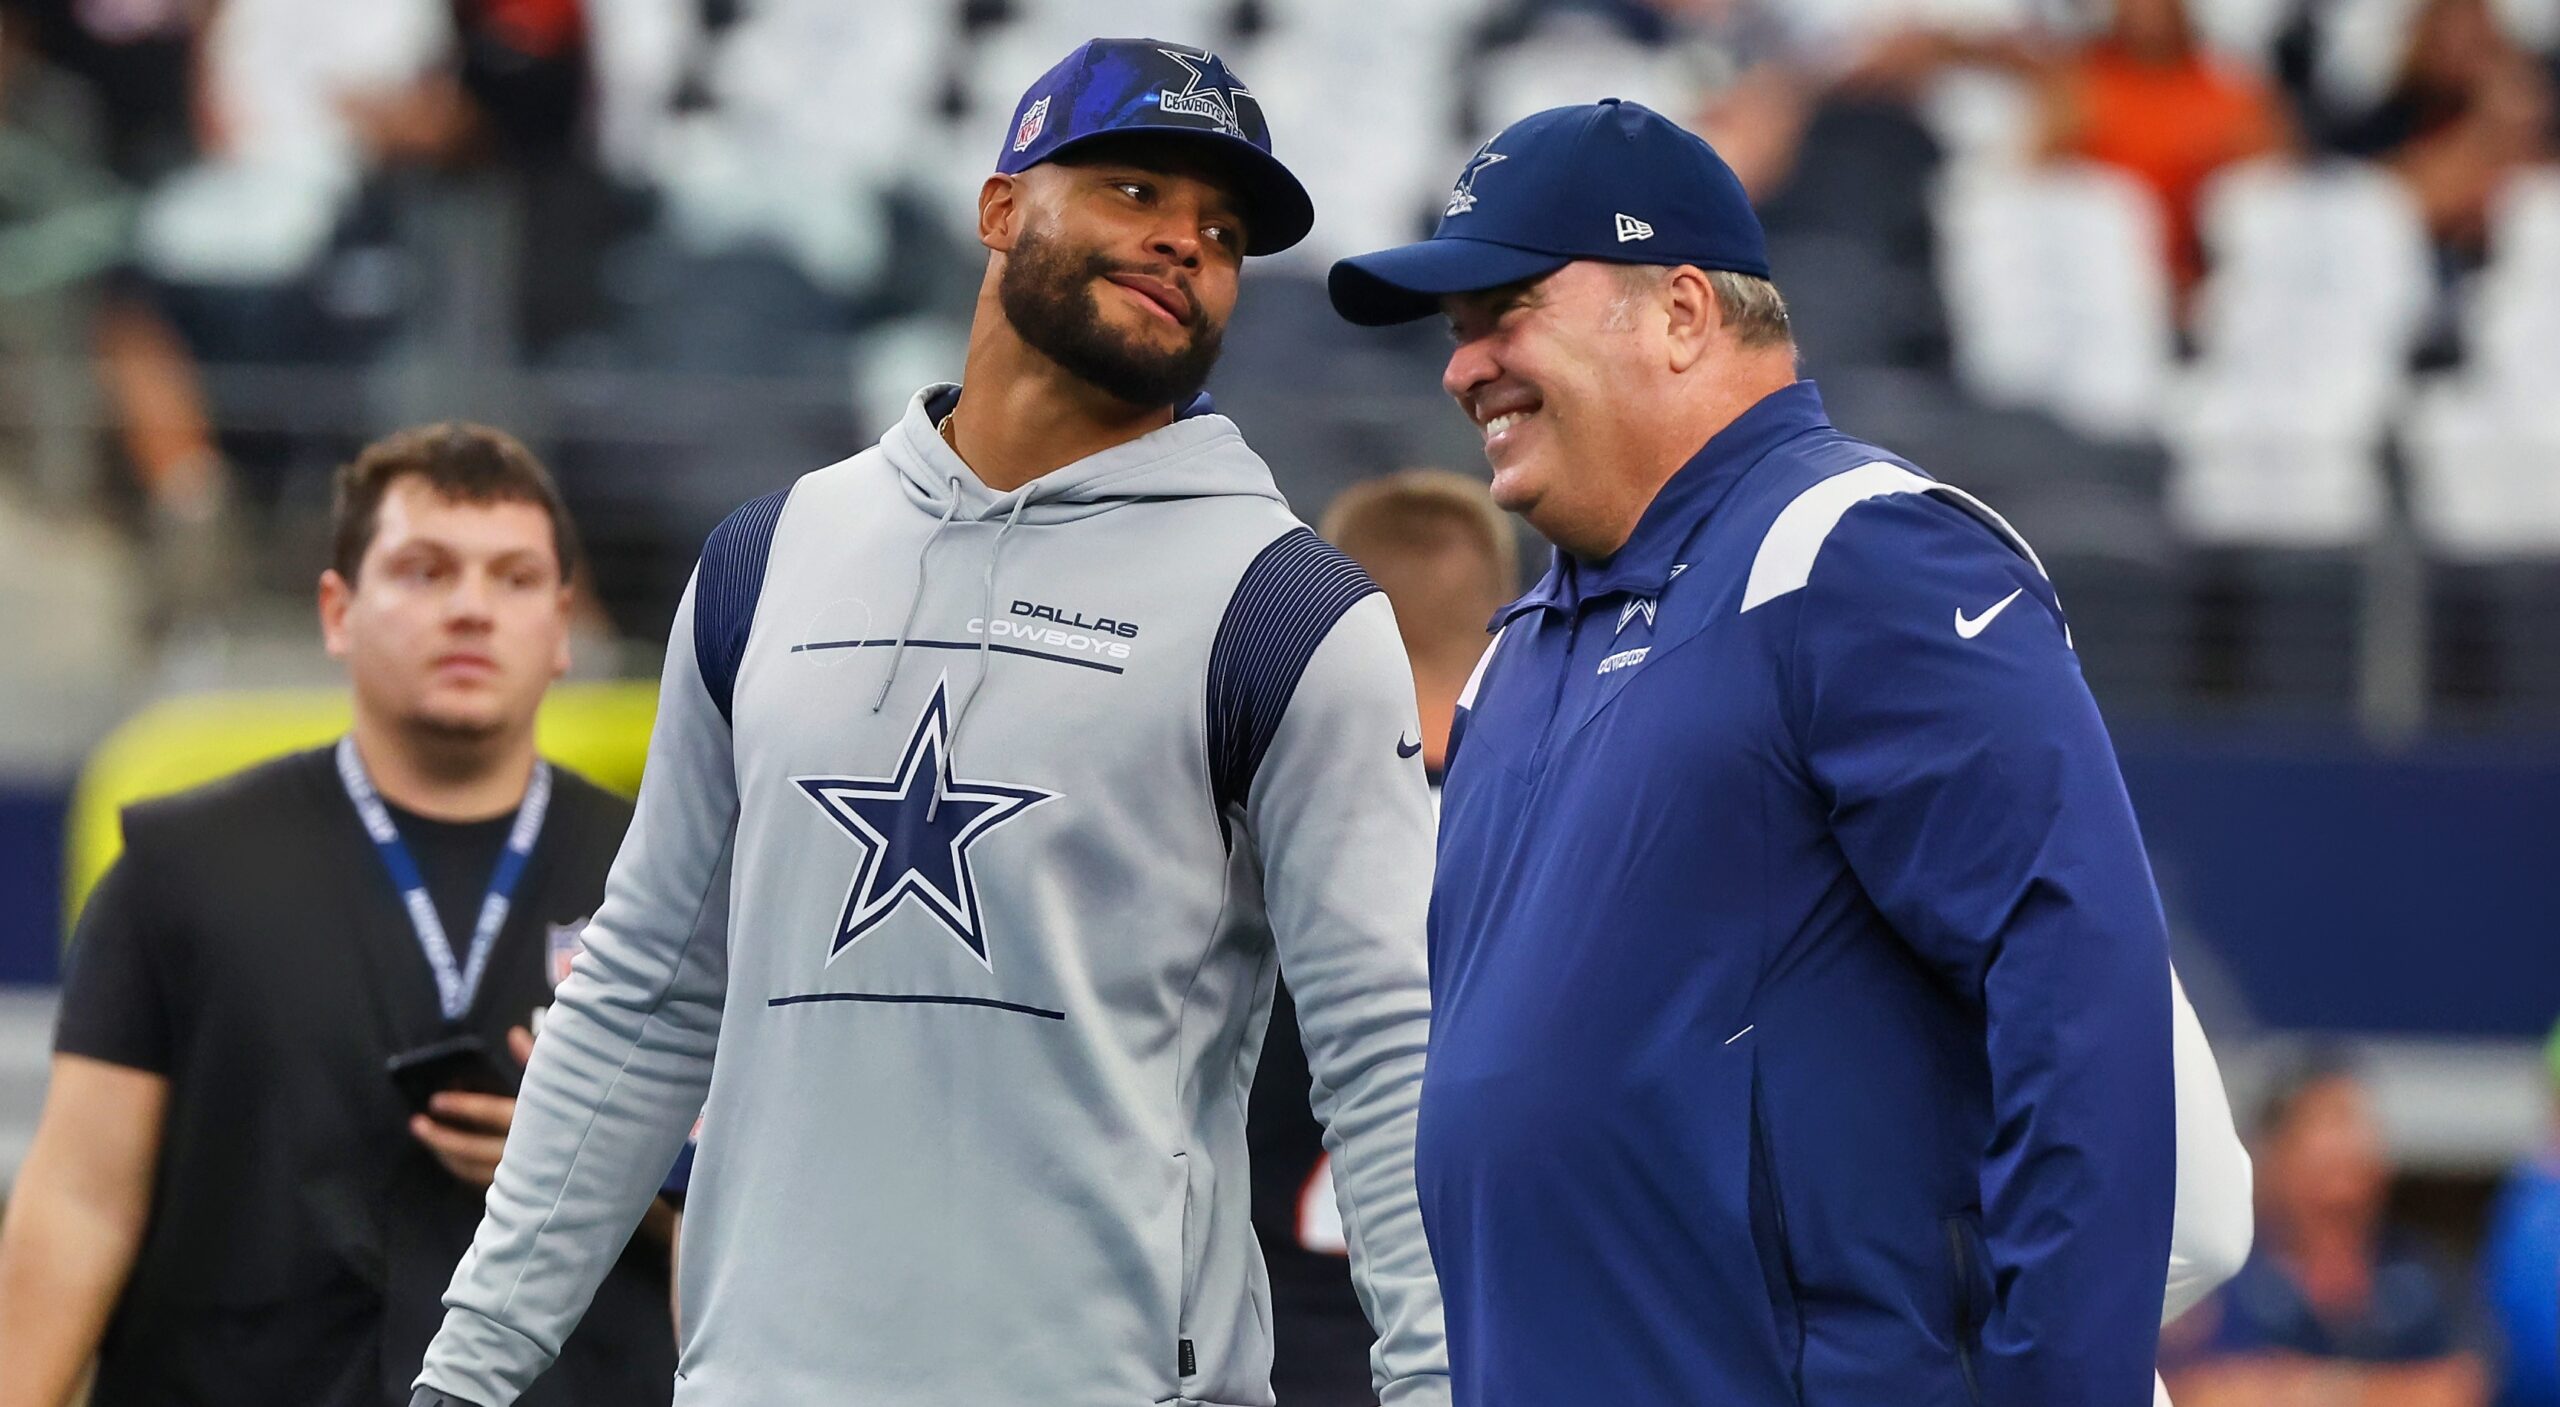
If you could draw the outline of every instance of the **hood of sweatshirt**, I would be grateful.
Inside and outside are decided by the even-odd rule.
[[[938,426],[958,402],[961,387],[946,382],[921,390],[880,444],[910,504],[937,524],[918,552],[914,589],[872,709],[884,707],[907,650],[932,569],[935,544],[955,520],[1001,524],[982,570],[982,620],[994,620],[1005,541],[1016,526],[1060,524],[1084,519],[1130,503],[1229,496],[1257,497],[1284,502],[1265,463],[1246,446],[1234,422],[1213,412],[1208,395],[1198,396],[1167,426],[1049,472],[1010,492],[998,493],[984,484],[941,435]],[[949,739],[956,745],[986,678],[993,632],[982,632],[972,677],[954,713]],[[934,809],[943,795],[938,777],[934,788]]]
[[[911,504],[931,518],[970,521],[1016,520],[1030,524],[1065,523],[1133,502],[1243,495],[1283,501],[1267,466],[1246,444],[1234,422],[1214,412],[1208,395],[1198,396],[1171,425],[1051,471],[1008,493],[987,487],[940,435],[938,425],[957,402],[960,386],[945,383],[927,387],[912,398],[904,415],[880,443]]]

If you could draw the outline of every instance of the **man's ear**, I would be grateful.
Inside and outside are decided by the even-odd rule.
[[[1682,265],[1672,270],[1661,287],[1671,370],[1683,374],[1708,355],[1722,326],[1722,311],[1713,286],[1704,273],[1693,266]]]
[[[318,613],[326,651],[333,658],[344,659],[349,651],[345,625],[354,587],[333,568],[324,570],[319,580],[317,597]]]
[[[564,584],[558,591],[558,606],[563,624],[552,662],[552,677],[555,681],[565,676],[572,664],[572,637],[579,604],[577,587],[573,584]]]
[[[982,185],[978,210],[978,233],[983,246],[993,252],[1010,253],[1017,239],[1026,213],[1020,175],[997,173],[990,175]]]

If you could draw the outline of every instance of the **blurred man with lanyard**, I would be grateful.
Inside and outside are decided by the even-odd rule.
[[[533,1044],[528,1029],[571,957],[629,817],[627,804],[537,756],[533,723],[546,688],[565,670],[574,536],[550,475],[513,438],[477,426],[440,425],[398,433],[368,448],[338,476],[333,564],[318,587],[323,638],[350,673],[354,726],[335,746],[290,756],[124,814],[124,851],[86,903],[71,950],[48,1101],[0,1242],[0,1405],[64,1407],[94,1356],[92,1407],[381,1407],[402,1402],[514,1116],[513,1077]],[[585,1325],[524,1403],[606,1407],[669,1401],[674,1349],[667,1295],[667,1216],[620,1248]]]
[[[1481,430],[1496,497],[1558,546],[1547,577],[1510,607],[1456,710],[1431,923],[1434,1022],[1416,1172],[1446,1304],[1457,1403],[1712,1402],[1728,1407],[2138,1407],[2153,1399],[2157,1326],[2172,1292],[2172,1205],[2214,1228],[2205,1280],[2227,1275],[2247,1242],[2246,1179],[2219,1090],[2172,1088],[2188,1040],[2142,841],[2052,588],[2029,547],[1986,506],[1831,426],[1797,359],[1758,221],[1733,173],[1704,142],[1643,107],[1613,100],[1526,117],[1470,158],[1430,240],[1337,263],[1329,287],[1337,310],[1366,325],[1445,315],[1456,344],[1442,384]],[[2211,1208],[2179,1202],[2181,1159],[2213,1156]]]
[[[1023,93],[977,201],[977,235],[988,253],[961,383],[923,387],[879,443],[740,509],[708,541],[671,633],[647,777],[603,905],[526,1076],[522,1113],[420,1378],[420,1407],[507,1407],[550,1356],[700,1111],[683,1260],[685,1406],[1269,1403],[1269,1303],[1253,1241],[1244,1109],[1278,974],[1289,976],[1315,1080],[1305,1092],[1334,1149],[1354,1276],[1378,1334],[1371,1382],[1392,1407],[1447,1402],[1438,1299],[1414,1198],[1411,1142],[1429,1018],[1422,938],[1433,833],[1410,676],[1389,605],[1362,571],[1291,515],[1266,466],[1201,392],[1236,304],[1243,260],[1297,243],[1314,218],[1251,93],[1212,53],[1148,39],[1085,43]]]

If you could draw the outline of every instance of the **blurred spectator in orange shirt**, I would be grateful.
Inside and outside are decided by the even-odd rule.
[[[2167,258],[2182,295],[2203,273],[2203,253],[2195,226],[2199,190],[2213,173],[2230,163],[2283,150],[2291,141],[2278,95],[2258,76],[2220,61],[2200,44],[2181,0],[2117,0],[2112,25],[2101,39],[2055,66],[2047,75],[2045,147],[2050,154],[2081,158],[2126,170],[2154,191],[2162,203],[2169,243]]]

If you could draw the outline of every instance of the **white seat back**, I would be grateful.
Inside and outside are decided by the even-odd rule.
[[[2153,426],[2175,350],[2159,213],[2149,191],[2120,172],[2087,164],[2014,170],[1977,164],[1952,173],[1938,195],[1941,271],[1959,373],[1977,393],[1997,404],[2046,410],[2085,432],[2112,437],[2144,433]]]

